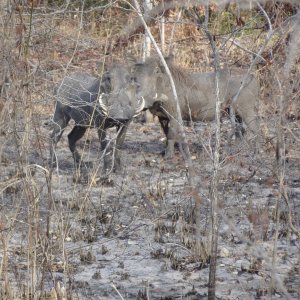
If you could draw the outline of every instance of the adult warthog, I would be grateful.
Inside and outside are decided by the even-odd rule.
[[[139,84],[141,94],[145,99],[145,107],[158,117],[163,130],[167,138],[168,145],[166,151],[166,156],[171,158],[174,154],[174,141],[180,142],[180,138],[178,135],[178,122],[176,119],[176,106],[172,99],[173,95],[169,78],[159,60],[155,58],[151,58],[142,63],[136,63],[132,70],[132,75]],[[183,120],[191,121],[213,121],[215,118],[216,96],[215,79],[215,73],[189,73],[180,69],[173,64],[170,59],[166,59],[175,84]],[[233,106],[233,110],[239,118],[253,133],[258,134],[258,125],[257,114],[255,106],[259,96],[259,86],[254,76],[251,76],[239,95]],[[237,94],[243,81],[244,75],[231,76],[228,69],[220,70],[219,90],[222,101],[222,109],[229,107],[231,99]]]
[[[71,119],[75,120],[75,125],[72,130],[68,135],[69,148],[73,156],[75,167],[79,167],[81,156],[76,149],[76,143],[84,134],[88,128],[97,128],[101,149],[105,150],[108,144],[106,137],[106,129],[113,127],[117,127],[118,131],[115,148],[113,164],[115,172],[120,170],[120,148],[124,140],[127,128],[132,118],[139,114],[143,109],[145,103],[143,97],[138,97],[137,93],[138,85],[131,79],[128,67],[119,65],[113,65],[100,79],[89,75],[85,73],[75,73],[64,78],[57,91],[57,100],[54,114],[52,122],[53,126],[53,131],[51,135],[52,144],[50,150],[51,163],[54,162],[56,146],[61,137],[64,130]],[[104,158],[104,168],[108,169],[108,160]]]

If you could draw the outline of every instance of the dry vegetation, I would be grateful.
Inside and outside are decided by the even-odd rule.
[[[53,113],[55,101],[54,90],[65,75],[80,70],[100,75],[105,63],[125,60],[130,56],[143,57],[143,36],[141,29],[127,33],[136,20],[136,14],[127,2],[85,1],[33,1],[1,1],[0,6],[0,93],[0,299],[205,299],[207,295],[211,234],[211,184],[216,136],[214,124],[195,123],[185,129],[194,164],[196,189],[189,187],[188,171],[179,152],[173,160],[167,161],[161,156],[164,146],[163,135],[157,123],[143,123],[140,117],[130,126],[123,151],[123,174],[112,174],[106,181],[101,181],[102,167],[96,133],[92,130],[80,142],[84,162],[91,162],[84,170],[86,180],[79,183],[73,183],[73,165],[65,134],[58,146],[59,167],[51,171],[48,166],[49,150],[49,130],[47,123]],[[279,1],[269,1],[264,6],[265,15],[256,7],[244,9],[233,4],[223,7],[211,4],[209,28],[219,50],[221,65],[227,65],[235,72],[249,68],[254,54],[260,52],[261,58],[252,70],[261,83],[261,97],[259,104],[263,144],[260,153],[254,154],[253,148],[243,140],[232,141],[229,148],[227,139],[230,123],[224,119],[221,130],[220,168],[218,176],[219,222],[219,240],[216,282],[216,296],[220,299],[242,299],[266,298],[299,299],[300,295],[300,146],[299,43],[300,17],[296,18],[297,6]],[[177,64],[192,71],[207,71],[213,69],[212,49],[202,27],[198,25],[206,9],[198,5],[194,8],[188,7],[169,10],[165,16],[165,44],[161,44],[161,15],[149,26],[159,45],[168,53],[173,52]],[[201,231],[200,246],[195,247],[195,233]],[[126,44],[113,44],[123,36],[127,36]]]

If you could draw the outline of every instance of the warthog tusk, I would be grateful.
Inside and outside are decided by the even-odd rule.
[[[141,105],[137,108],[135,112],[134,117],[136,116],[144,109],[145,105],[145,101],[144,97],[141,97],[142,101]]]
[[[101,93],[99,97],[99,104],[100,108],[104,111],[103,112],[106,116],[108,115],[108,111],[107,107],[103,102],[102,98],[104,94],[105,93]]]
[[[161,94],[158,96],[157,92],[153,98],[153,100],[156,100],[165,101],[169,100],[168,96],[164,94]]]
[[[160,99],[162,101],[168,101],[169,99],[167,95],[163,94],[161,94]]]

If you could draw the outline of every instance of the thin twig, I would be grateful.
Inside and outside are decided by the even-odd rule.
[[[169,79],[173,95],[172,99],[169,99],[175,104],[176,110],[176,116],[179,123],[183,124],[180,106],[175,84],[170,70],[165,60],[163,55],[156,42],[149,28],[146,23],[137,0],[134,0],[135,7],[138,15],[147,33],[151,40],[163,66]],[[186,137],[182,126],[178,126],[179,132],[182,139],[182,143],[184,146],[183,156],[186,162],[189,169],[189,174],[188,178],[191,187],[195,187],[194,178],[194,174],[195,174],[188,145],[186,141]]]

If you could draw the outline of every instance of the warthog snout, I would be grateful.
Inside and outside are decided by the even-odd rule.
[[[104,116],[121,122],[122,124],[126,120],[128,120],[140,114],[143,110],[145,106],[145,101],[143,97],[139,95],[139,97],[135,95],[136,99],[133,106],[130,98],[125,94],[118,93],[117,95],[101,93],[99,97],[99,105],[101,109]],[[126,101],[123,101],[125,97]],[[112,102],[113,104],[109,103]]]

